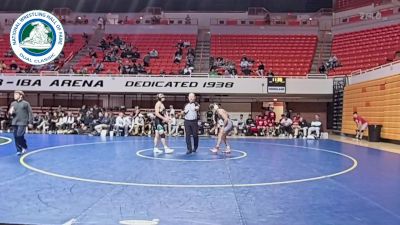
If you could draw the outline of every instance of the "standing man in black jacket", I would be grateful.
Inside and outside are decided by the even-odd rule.
[[[198,113],[200,105],[196,102],[195,103],[196,97],[194,93],[190,93],[188,96],[189,103],[186,104],[184,108],[184,116],[185,120],[184,123],[186,138],[187,149],[187,153],[185,154],[190,154],[197,151],[199,142],[198,131]],[[194,145],[192,148],[191,137],[192,136],[193,136],[194,141]]]
[[[24,95],[24,91],[14,91],[14,101],[10,104],[9,114],[12,118],[12,122],[11,124],[13,128],[14,138],[17,151],[17,155],[22,155],[26,152],[28,147],[24,136],[27,126],[30,128],[34,127],[32,126],[33,118],[32,109],[30,105],[27,101],[23,100]]]

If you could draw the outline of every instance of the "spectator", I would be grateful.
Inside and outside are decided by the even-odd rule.
[[[209,71],[209,76],[212,77],[218,76],[218,74],[216,70],[214,69],[216,68],[212,68],[210,72]]]
[[[261,62],[260,61],[257,69],[257,72],[256,72],[258,76],[264,76],[265,67],[263,63]]]
[[[4,53],[4,57],[10,58],[13,57],[14,54],[12,49],[9,49],[8,51]]]
[[[190,41],[186,40],[183,42],[183,47],[186,48],[190,47],[191,45]]]
[[[107,131],[110,127],[111,120],[110,115],[108,112],[105,112],[103,117],[99,119],[97,124],[94,128],[97,133],[98,134],[100,135],[103,129],[107,129]]]
[[[188,13],[185,18],[185,24],[191,24],[191,19]]]
[[[282,114],[281,117],[282,117],[279,123],[280,125],[280,129],[285,136],[289,136],[292,137],[292,127],[293,121],[289,118],[285,115],[287,114]]]
[[[49,114],[48,110],[42,118],[41,122],[37,127],[37,129],[42,129],[42,133],[47,133],[45,132],[49,129],[50,119],[50,112]]]
[[[3,60],[0,60],[0,73],[7,69],[8,68],[6,64],[5,64]]]
[[[158,58],[159,56],[159,54],[157,50],[156,49],[152,49],[149,53],[150,57],[153,58]]]
[[[187,64],[183,70],[183,75],[191,75],[192,73],[192,67],[188,67],[190,66],[188,65]]]
[[[145,135],[145,129],[144,131],[145,126],[145,122],[144,117],[140,112],[137,116],[136,115],[132,121],[132,126],[130,132],[130,133],[134,130],[133,136],[139,135],[139,129],[141,132],[140,136]]]
[[[91,58],[91,62],[90,65],[87,66],[95,67],[97,65],[97,61],[96,57],[92,56]]]
[[[19,70],[19,67],[15,60],[12,60],[10,66],[9,65],[10,69],[10,70],[17,71]]]
[[[308,124],[306,120],[302,117],[300,117],[299,121],[300,131],[302,131],[302,134],[304,139],[306,138],[308,133],[307,132],[308,128]],[[299,136],[299,134],[296,136],[296,134],[294,135],[298,138]]]
[[[317,114],[316,114],[314,119],[311,123],[309,128],[308,129],[308,133],[307,138],[315,138],[315,139],[319,138],[320,134],[320,131],[322,126],[322,122],[320,120],[320,116]],[[313,131],[314,132],[316,132],[316,136],[312,136]]]
[[[70,66],[68,70],[67,69],[67,74],[76,74],[76,72],[73,67],[74,66]]]
[[[100,62],[96,64],[94,73],[98,74],[99,73],[104,70],[104,66],[103,62]]]
[[[251,114],[249,114],[247,119],[246,120],[245,130],[245,134],[248,136],[253,134],[254,128],[256,129],[255,122],[253,119]]]
[[[150,62],[151,56],[148,54],[144,56],[143,61],[143,66],[145,67],[149,67],[150,66]]]
[[[319,68],[319,73],[322,74],[326,74],[326,67],[324,63],[323,62]]]
[[[274,77],[275,75],[272,70],[272,68],[270,68],[267,74],[267,77]]]
[[[103,17],[99,17],[98,20],[97,24],[99,29],[103,30],[104,28],[105,30],[105,21]]]
[[[182,55],[180,54],[175,54],[173,63],[178,64],[180,63],[182,59]]]
[[[98,58],[96,51],[92,48],[89,48],[89,57],[94,58],[92,57]]]
[[[248,60],[246,56],[243,56],[241,60],[240,65],[242,73],[246,75],[250,75],[252,71],[251,70],[252,63]]]
[[[74,42],[74,38],[71,36],[66,32],[65,33],[65,43],[73,43]]]
[[[42,118],[36,113],[34,113],[33,116],[33,122],[32,120],[33,129],[38,129],[36,128],[40,125]]]
[[[244,133],[245,123],[243,116],[243,114],[240,114],[238,121],[237,130],[237,132],[235,133],[239,134],[239,135]]]
[[[121,112],[120,112],[117,117],[115,121],[114,129],[117,133],[117,136],[120,136],[121,134],[121,129],[125,129],[124,116],[125,115]]]

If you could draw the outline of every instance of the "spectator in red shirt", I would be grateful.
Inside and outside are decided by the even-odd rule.
[[[359,116],[357,112],[354,112],[353,115],[353,119],[356,124],[356,134],[355,138],[361,140],[362,140],[363,134],[363,133],[366,129],[368,127],[368,123],[363,117]]]
[[[264,119],[264,124],[266,131],[267,136],[268,136],[272,135],[275,131],[275,121],[274,121],[267,116],[265,116]]]
[[[256,121],[256,125],[257,129],[259,135],[263,135],[265,130],[264,121],[263,117],[261,115],[259,116],[258,117]]]
[[[274,107],[272,106],[269,107],[268,118],[275,122],[276,118],[276,115],[274,111]]]
[[[294,131],[294,137],[296,137],[297,139],[299,132],[300,128],[301,130],[300,123],[300,115],[298,112],[293,118],[292,130]]]

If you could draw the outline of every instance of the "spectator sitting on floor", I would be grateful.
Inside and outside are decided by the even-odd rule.
[[[263,63],[261,62],[260,61],[257,69],[257,72],[256,72],[258,76],[264,76],[265,67]]]
[[[159,56],[159,54],[157,50],[156,49],[152,49],[149,53],[150,57],[153,58],[158,58]]]

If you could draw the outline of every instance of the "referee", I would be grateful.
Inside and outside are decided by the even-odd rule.
[[[186,138],[187,150],[186,154],[190,154],[196,152],[198,147],[199,140],[198,135],[198,117],[199,105],[196,101],[195,103],[196,97],[194,93],[190,93],[188,96],[189,103],[186,104],[184,108],[184,116],[185,120],[184,123]],[[194,147],[192,147],[191,139],[191,135],[193,135],[194,143]]]

